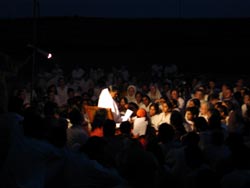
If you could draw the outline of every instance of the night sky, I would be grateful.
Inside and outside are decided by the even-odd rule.
[[[68,55],[69,62],[72,57],[81,62],[97,63],[106,58],[113,64],[117,63],[117,58],[133,65],[139,62],[147,63],[148,62],[167,62],[180,63],[185,71],[187,67],[193,70],[194,66],[199,71],[204,71],[204,63],[209,64],[216,61],[216,66],[222,66],[235,63],[239,65],[249,58],[249,43],[250,39],[249,35],[250,27],[246,20],[241,22],[216,22],[217,18],[235,18],[239,19],[244,18],[250,19],[250,0],[36,0],[37,4],[37,13],[39,17],[59,17],[60,20],[64,17],[72,17],[72,23],[55,20],[42,25],[39,21],[38,28],[48,28],[38,30],[40,45],[46,49],[58,52],[56,57],[63,60],[68,58],[62,56],[70,49],[79,56]],[[32,35],[27,33],[32,31],[31,25],[27,26],[20,24],[20,28],[14,29],[9,29],[10,25],[6,28],[2,25],[1,51],[14,53],[26,48],[24,44],[29,42]],[[32,18],[33,14],[33,4],[35,0],[0,0],[0,18],[6,19],[25,18]],[[186,21],[195,18],[204,19],[203,21],[193,22],[185,22],[185,24],[170,22],[149,23],[133,22],[129,23],[125,22],[104,22],[94,22],[88,25],[90,22],[74,20],[74,17],[89,18],[166,18],[187,18]],[[233,72],[238,68],[237,72],[241,72],[245,70],[241,66],[233,67]],[[214,73],[214,68],[208,65],[205,69],[211,69]],[[213,22],[204,22],[207,19],[215,19]],[[223,69],[218,68],[215,70],[221,72]],[[123,36],[118,39],[114,36]],[[73,31],[72,28],[79,28]],[[240,45],[243,41],[246,44]],[[227,71],[230,67],[231,66],[227,66]],[[81,27],[78,23],[82,23]],[[15,43],[14,47],[11,43]]]
[[[178,17],[187,18],[229,18],[250,17],[250,0],[42,0],[38,0],[40,16],[76,16],[96,17],[141,18],[180,18]],[[0,18],[32,17],[32,12],[33,0],[0,0]]]

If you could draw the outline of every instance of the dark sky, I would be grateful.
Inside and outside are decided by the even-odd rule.
[[[146,17],[155,18],[169,18],[173,17],[176,18],[180,17],[189,18],[228,18],[250,17],[250,0],[37,0],[40,5],[40,16],[76,16],[74,15],[92,17],[112,17],[135,18],[142,18]],[[32,8],[33,0],[0,0],[0,18],[32,17]]]
[[[98,58],[112,58],[110,63],[116,63],[122,52],[128,50],[128,54],[122,54],[122,60],[126,63],[132,59],[136,62],[142,59],[151,62],[155,59],[155,53],[159,59],[164,58],[182,64],[190,64],[198,70],[204,71],[204,65],[199,62],[216,62],[217,66],[234,63],[245,63],[245,59],[249,59],[249,29],[247,22],[235,22],[222,24],[214,23],[214,25],[204,25],[204,20],[196,26],[192,23],[193,27],[185,25],[180,27],[184,29],[175,33],[175,29],[180,26],[175,24],[170,32],[164,31],[167,35],[163,41],[162,37],[166,34],[159,30],[159,35],[153,35],[158,29],[165,28],[160,26],[149,31],[150,38],[145,33],[141,35],[140,31],[145,28],[151,28],[151,26],[134,27],[138,29],[134,34],[133,32],[124,33],[128,38],[124,37],[117,39],[110,34],[106,36],[107,31],[113,31],[113,28],[105,29],[101,36],[92,24],[93,28],[86,31],[86,34],[90,34],[90,31],[94,31],[87,41],[84,37],[81,41],[77,36],[81,33],[74,29],[71,33],[76,32],[76,38],[70,39],[70,35],[63,39],[68,41],[64,46],[60,43],[59,47],[66,48],[75,42],[82,47],[86,54],[85,56],[80,55],[80,60],[84,61],[87,59],[93,62],[100,62]],[[41,17],[69,17],[73,16],[92,17],[121,18],[250,18],[250,0],[36,0],[39,5],[37,11]],[[33,4],[34,0],[0,0],[0,18],[26,18],[32,17]],[[54,36],[56,32],[52,30],[42,30],[39,34],[41,42],[48,36],[52,36],[44,46],[50,47],[55,51],[60,51],[55,44],[53,49],[51,46],[55,43],[60,42],[63,34]],[[22,38],[27,37],[25,30],[20,35],[15,33],[17,31],[11,31],[9,36],[14,36],[21,41]],[[60,55],[56,54],[57,59],[63,60],[68,58],[63,56],[64,52]],[[112,39],[112,41],[106,44],[105,49],[110,51],[102,51],[103,43]],[[23,44],[15,39],[16,48],[21,48]],[[2,38],[8,42],[9,38],[3,34],[9,33],[3,30]],[[240,71],[248,71],[248,69],[242,69],[241,66],[237,66]],[[15,49],[10,45],[10,49],[14,53]],[[117,55],[113,55],[116,49],[121,49],[117,51]],[[5,51],[6,48],[1,40],[3,48]],[[125,28],[121,24],[118,28]],[[247,45],[238,45],[243,42]],[[71,32],[71,27],[66,28]],[[100,40],[95,40],[98,35]],[[137,49],[141,49],[139,55]],[[72,58],[70,53],[68,60]],[[100,28],[104,25],[101,25],[96,28]],[[130,33],[133,38],[128,35]],[[171,34],[175,34],[172,38]],[[218,33],[216,28],[219,29]]]

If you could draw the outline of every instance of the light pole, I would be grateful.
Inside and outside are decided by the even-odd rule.
[[[28,44],[27,47],[32,48],[33,52],[32,57],[32,72],[31,83],[30,104],[32,104],[34,95],[33,91],[34,89],[35,79],[36,67],[37,53],[38,53],[44,56],[48,59],[50,59],[52,58],[52,54],[45,51],[37,47],[37,26],[38,16],[40,13],[40,9],[38,0],[33,0],[33,44]]]
[[[37,0],[33,0],[33,46],[37,46]],[[35,47],[33,47],[32,64],[32,68],[31,72],[32,70],[31,84],[31,88],[30,95],[31,93],[30,100],[30,104],[32,104],[33,100],[33,96],[34,80],[35,73],[36,57],[36,53],[37,51]]]

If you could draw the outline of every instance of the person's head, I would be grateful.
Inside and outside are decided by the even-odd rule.
[[[45,117],[42,122],[46,130],[46,140],[53,145],[57,147],[61,148],[65,146],[67,141],[67,137],[68,121],[64,118],[63,118]],[[41,134],[40,132],[39,134]]]
[[[125,107],[127,108],[128,106],[128,99],[126,97],[122,97],[122,99],[121,97],[119,102],[120,106]]]
[[[132,85],[129,85],[127,89],[127,92],[128,96],[135,96],[136,90],[136,86]]]
[[[137,117],[140,117],[138,118],[142,117],[146,117],[147,115],[147,113],[145,109],[141,108],[139,108],[136,113]]]
[[[196,98],[200,100],[203,100],[204,98],[204,90],[201,88],[197,89],[196,89],[194,94],[194,98]]]
[[[158,133],[157,137],[159,141],[165,143],[174,139],[175,134],[175,130],[173,126],[167,123],[163,123],[159,125]]]
[[[83,123],[84,119],[83,115],[82,114],[79,109],[74,108],[70,113],[69,111],[68,117],[70,121],[73,125],[81,125]]]
[[[244,104],[250,105],[250,93],[245,93],[243,97],[243,100]]]
[[[135,95],[135,98],[137,102],[138,103],[142,102],[142,96],[143,96],[142,92],[138,91],[137,91]]]
[[[218,102],[220,101],[219,94],[217,93],[211,93],[208,97],[209,104],[210,102],[213,106],[214,105]]]
[[[166,100],[166,101],[162,103],[162,112],[167,113],[171,112],[173,108],[173,107],[172,103],[168,100]]]
[[[75,95],[75,90],[72,88],[68,88],[67,92],[68,98],[73,98]]]
[[[199,110],[201,103],[200,105],[200,100],[196,98],[194,98],[190,99],[190,100],[187,107],[197,107]]]
[[[116,128],[116,123],[115,121],[110,119],[106,119],[103,124],[103,135],[106,137],[110,137],[115,136]]]
[[[136,116],[136,113],[139,108],[139,107],[136,103],[132,102],[129,102],[128,105],[128,109],[132,110],[133,112],[131,116],[132,117]]]
[[[207,114],[210,108],[211,109],[212,108],[210,103],[206,101],[203,101],[200,105],[200,106],[199,110],[202,115],[207,115]]]
[[[224,88],[223,96],[223,100],[231,99],[234,93],[233,90],[233,88],[229,87],[225,89]]]
[[[49,101],[45,103],[43,113],[44,111],[44,116],[47,117],[52,117],[59,118],[60,114],[59,116],[59,109],[58,104],[52,101]]]
[[[196,118],[198,117],[199,113],[199,109],[196,107],[188,107],[187,109],[186,107],[185,115],[187,119],[187,120],[192,121]]]
[[[172,89],[170,93],[171,99],[176,99],[177,100],[179,96],[179,94],[178,89]]]
[[[199,116],[195,118],[194,121],[194,125],[195,129],[197,132],[201,132],[207,130],[208,126],[208,123],[206,119],[204,118],[206,117],[200,116]]]
[[[149,108],[149,113],[150,117],[156,115],[154,114],[159,114],[160,112],[159,104],[157,103],[152,103]]]
[[[132,128],[132,124],[128,121],[125,121],[121,123],[119,129],[121,133],[121,134],[130,135],[131,133]]]
[[[151,102],[151,100],[149,96],[147,95],[143,95],[142,99],[143,103],[144,104],[146,105],[144,106],[148,106]]]
[[[96,112],[94,116],[93,122],[92,125],[91,123],[92,131],[98,128],[102,129],[103,127],[103,125],[105,121],[107,118],[106,119],[107,115],[107,110],[104,108],[99,108]]]
[[[119,92],[118,87],[110,85],[108,88],[109,91],[111,96],[113,97],[111,98],[115,98],[114,99],[118,97],[118,90]]]
[[[211,90],[212,89],[216,87],[216,83],[215,80],[211,79],[208,81],[208,86]]]
[[[151,84],[149,88],[151,93],[154,94],[156,93],[158,88],[156,84]]]
[[[27,137],[39,139],[44,139],[46,134],[46,130],[44,125],[47,125],[45,124],[43,124],[43,118],[38,110],[36,106],[30,106],[32,107],[28,107],[24,112],[23,118],[24,116],[24,118],[22,122],[23,130],[24,135]]]
[[[65,79],[62,77],[61,76],[58,80],[58,86],[60,87],[64,87],[65,85]]]

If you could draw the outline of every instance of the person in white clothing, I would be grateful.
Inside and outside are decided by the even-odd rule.
[[[182,112],[183,112],[185,107],[185,103],[184,99],[180,96],[179,97],[179,93],[178,89],[172,89],[170,92],[170,99],[174,99],[177,100],[177,108]]]
[[[128,100],[128,102],[135,102],[136,103],[137,102],[135,96],[137,90],[135,85],[129,85],[127,88],[127,93],[126,97]]]
[[[161,121],[161,116],[159,116],[159,115],[161,111],[159,107],[159,104],[157,103],[152,103],[149,108],[149,117],[151,124],[151,125],[157,132]]]
[[[157,102],[157,100],[159,100],[162,96],[160,90],[158,88],[157,84],[153,83],[150,84],[150,89],[148,93],[147,94],[150,98],[152,102]]]
[[[159,124],[159,125],[163,123],[165,123],[172,124],[170,123],[170,119],[172,112],[172,108],[173,110],[172,104],[169,100],[165,100],[162,104],[162,111],[159,115],[159,117],[161,120]]]
[[[102,89],[102,90],[99,96],[98,103],[98,107],[103,108],[110,108],[115,122],[117,123],[121,123],[122,121],[121,114],[120,116],[120,111],[119,111],[117,103],[115,99],[117,98],[118,94],[118,88],[115,86],[110,86],[107,88]]]
[[[248,110],[248,109],[250,105],[250,92],[249,94],[248,92],[244,94],[243,99],[243,104],[241,106],[241,110],[243,118],[246,118],[244,119],[248,118],[248,112],[247,114]]]

